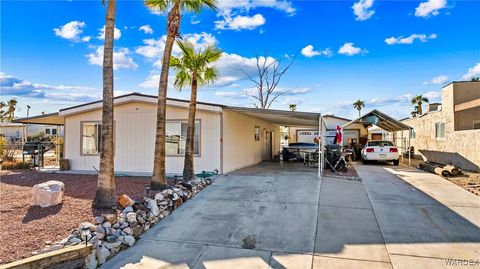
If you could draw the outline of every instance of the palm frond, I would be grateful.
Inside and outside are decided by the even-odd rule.
[[[145,0],[144,2],[147,7],[154,10],[162,11],[166,10],[168,6],[172,3],[172,0]]]

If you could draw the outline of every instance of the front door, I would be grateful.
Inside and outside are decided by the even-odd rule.
[[[262,161],[268,161],[272,160],[272,149],[273,143],[272,139],[273,135],[273,132],[266,130],[264,132],[264,143],[262,151]]]

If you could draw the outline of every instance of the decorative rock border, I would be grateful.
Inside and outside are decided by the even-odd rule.
[[[93,269],[102,264],[107,260],[115,256],[118,252],[133,246],[138,238],[146,231],[161,220],[169,215],[173,211],[208,185],[212,183],[212,179],[208,178],[206,179],[196,179],[186,182],[180,182],[173,186],[169,186],[164,190],[153,195],[149,193],[139,201],[133,201],[131,198],[124,194],[119,197],[118,204],[121,209],[117,209],[115,214],[103,214],[100,216],[96,216],[92,222],[84,222],[80,224],[76,230],[72,231],[71,235],[59,241],[53,243],[49,241],[45,242],[47,246],[39,252],[32,252],[33,255],[43,254],[53,251],[57,251],[72,246],[80,246],[83,244],[91,244],[92,250],[90,254],[85,258],[84,263],[85,268]],[[26,259],[36,258],[35,256]],[[22,260],[16,262],[22,262]]]

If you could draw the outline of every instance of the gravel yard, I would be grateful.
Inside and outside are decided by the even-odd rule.
[[[45,241],[52,241],[60,240],[70,234],[72,230],[77,228],[82,221],[92,221],[93,215],[91,204],[95,194],[97,175],[60,174],[44,173],[29,171],[0,171],[0,224],[2,228],[0,232],[0,264],[6,263],[30,256],[33,251],[41,250],[45,245]],[[42,208],[38,206],[31,206],[31,195],[33,185],[44,182],[50,180],[62,181],[65,185],[65,195],[62,204],[46,208]],[[145,185],[150,183],[150,179],[146,177],[116,177],[117,194],[126,194],[135,199],[141,198],[144,192]]]

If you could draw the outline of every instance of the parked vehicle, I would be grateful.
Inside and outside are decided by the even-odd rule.
[[[390,141],[385,141],[379,140],[377,141],[371,141],[367,142],[366,146],[362,149],[361,153],[362,161],[365,164],[371,161],[392,161],[394,165],[399,165],[399,157],[400,157],[398,148]]]

